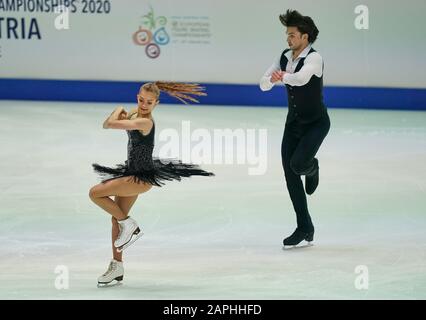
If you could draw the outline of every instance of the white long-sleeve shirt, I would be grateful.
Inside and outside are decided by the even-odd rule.
[[[280,62],[281,56],[274,60],[273,64],[269,67],[263,76],[260,81],[260,87],[262,91],[268,91],[272,89],[275,84],[287,84],[293,86],[302,86],[308,83],[313,75],[321,77],[323,73],[323,60],[321,56],[318,52],[313,52],[308,55],[308,54],[311,49],[311,45],[307,46],[295,60],[293,60],[292,51],[288,51],[285,55],[287,57],[288,61],[285,72],[282,82],[271,83],[271,76],[273,72],[281,70]],[[305,58],[304,65],[298,72],[294,72],[301,58]]]

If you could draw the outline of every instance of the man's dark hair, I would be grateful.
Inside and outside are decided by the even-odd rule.
[[[310,43],[314,43],[318,37],[319,31],[311,17],[301,15],[298,11],[288,9],[285,14],[280,14],[279,18],[282,24],[287,27],[297,27],[300,33],[304,34],[308,34],[308,40]]]

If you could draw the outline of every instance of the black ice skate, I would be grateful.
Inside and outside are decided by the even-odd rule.
[[[308,232],[304,232],[298,229],[296,229],[291,236],[288,237],[283,240],[284,249],[288,249],[289,248],[298,246],[304,240],[308,242],[308,244],[300,247],[302,247],[311,246],[314,236],[314,231]]]

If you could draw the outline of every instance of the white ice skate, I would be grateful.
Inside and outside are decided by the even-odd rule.
[[[107,270],[103,275],[98,278],[98,286],[102,286],[107,285],[113,281],[115,280],[119,282],[123,280],[124,274],[123,263],[116,260],[112,259]]]
[[[117,249],[118,252],[121,252],[143,235],[135,220],[130,217],[122,221],[118,221],[120,229],[120,233],[114,243],[114,245]]]

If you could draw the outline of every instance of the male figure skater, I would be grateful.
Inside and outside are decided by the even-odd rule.
[[[323,60],[320,54],[313,49],[312,45],[317,38],[319,31],[311,18],[303,15],[294,10],[288,10],[285,14],[279,16],[280,21],[286,28],[287,41],[289,48],[284,50],[265,73],[260,82],[260,88],[264,91],[271,90],[275,84],[282,83],[286,86],[288,97],[288,110],[281,150],[283,167],[287,186],[297,218],[297,228],[291,235],[283,240],[284,246],[296,246],[304,240],[309,242],[313,241],[314,227],[308,209],[305,191],[309,196],[314,193],[319,183],[319,162],[315,156],[319,149],[330,128],[330,121],[326,107],[323,102]],[[305,189],[301,179],[301,175],[305,175]]]

